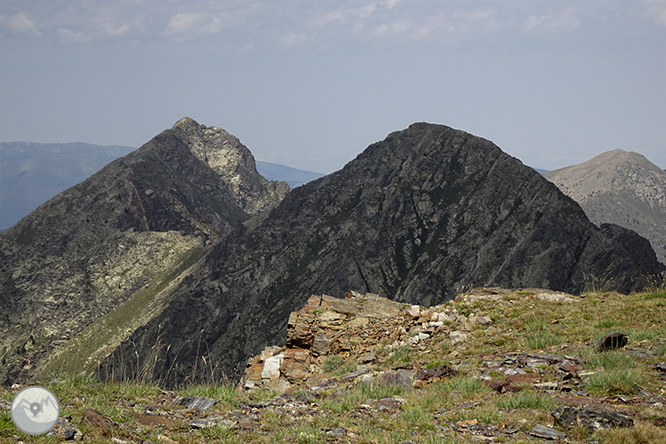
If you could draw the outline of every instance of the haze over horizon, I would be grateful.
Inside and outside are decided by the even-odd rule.
[[[582,162],[613,148],[638,152],[662,168],[666,166],[666,2],[660,1],[547,1],[348,1],[308,2],[300,0],[267,1],[99,0],[32,1],[0,0],[0,140],[51,143],[80,141],[93,144],[139,146],[186,115],[205,125],[220,126],[239,138],[260,160],[323,173],[335,172],[369,145],[420,120],[448,125],[488,139],[529,166],[551,170]]]

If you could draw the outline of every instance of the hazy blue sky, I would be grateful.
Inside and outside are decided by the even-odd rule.
[[[324,173],[337,170],[372,143],[419,120],[445,124],[488,139],[527,164],[550,170],[584,161],[604,151],[618,148],[639,152],[666,169],[666,1],[315,1],[293,0],[247,1],[177,0],[0,0],[0,141],[71,142],[139,146],[186,115],[206,125],[220,126],[240,138],[258,159]]]

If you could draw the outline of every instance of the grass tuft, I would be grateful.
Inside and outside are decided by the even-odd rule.
[[[565,338],[561,336],[546,332],[542,331],[534,334],[527,335],[525,339],[527,346],[528,347],[533,350],[545,349],[545,348],[562,344],[565,340]]]
[[[494,402],[498,408],[505,410],[528,409],[540,409],[550,411],[556,407],[556,403],[552,397],[532,392],[522,392],[501,397]]]
[[[592,393],[600,395],[633,395],[638,391],[639,387],[645,384],[646,379],[642,372],[634,369],[614,369],[612,370],[606,370],[596,373],[589,377],[584,386]]]

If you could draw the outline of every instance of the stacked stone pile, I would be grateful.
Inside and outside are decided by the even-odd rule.
[[[325,295],[312,295],[304,308],[291,314],[288,323],[286,347],[274,346],[265,348],[260,355],[250,358],[241,384],[244,389],[264,388],[280,392],[286,391],[295,385],[311,388],[320,385],[325,361],[329,356],[338,356],[360,364],[359,368],[348,376],[368,380],[383,376],[366,368],[376,360],[378,350],[392,351],[402,347],[424,347],[433,336],[447,335],[453,344],[464,341],[467,337],[466,333],[476,325],[488,325],[493,322],[488,316],[462,315],[451,304],[441,305],[427,309],[421,306],[398,303],[373,294],[361,294],[351,291],[345,300]],[[417,370],[409,369],[403,379],[416,384]]]

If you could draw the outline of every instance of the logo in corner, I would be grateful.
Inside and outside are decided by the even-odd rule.
[[[54,428],[59,419],[60,411],[60,405],[55,395],[49,390],[40,386],[30,386],[23,389],[16,394],[11,405],[11,418],[16,427],[25,433],[32,435],[39,435],[44,434]]]

